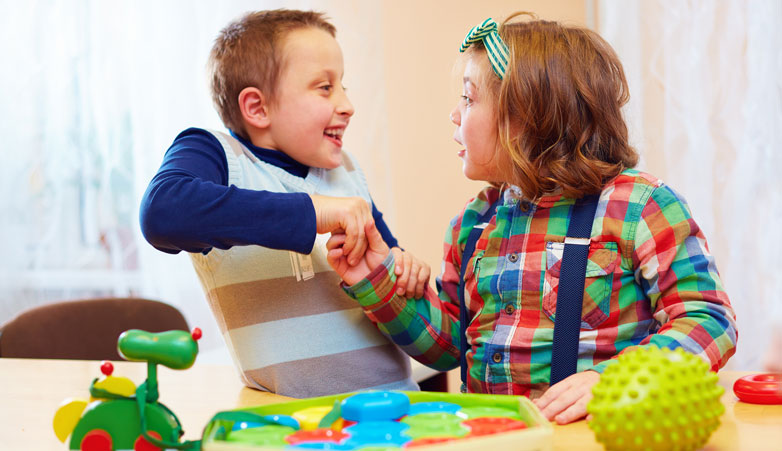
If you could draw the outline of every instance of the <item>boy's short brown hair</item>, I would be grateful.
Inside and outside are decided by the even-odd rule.
[[[625,169],[637,165],[638,155],[628,142],[628,130],[620,109],[629,99],[628,87],[621,63],[611,46],[596,33],[586,28],[539,20],[529,13],[515,13],[499,27],[499,34],[509,47],[510,59],[506,75],[502,81],[492,73],[485,75],[488,90],[498,105],[497,110],[499,151],[507,153],[513,163],[505,179],[520,187],[524,198],[531,200],[560,189],[566,196],[575,198],[600,192],[605,183]],[[530,15],[533,20],[509,22],[519,15]],[[475,51],[485,53],[484,45],[474,45]],[[488,58],[484,53],[478,58]]]
[[[209,56],[208,69],[212,98],[216,109],[226,127],[243,137],[248,137],[242,118],[238,103],[238,97],[241,91],[247,87],[256,87],[264,93],[268,102],[273,96],[282,67],[282,56],[278,46],[286,35],[293,30],[310,27],[321,29],[335,37],[336,28],[327,21],[323,13],[283,9],[263,11],[250,12],[223,28],[216,39]]]

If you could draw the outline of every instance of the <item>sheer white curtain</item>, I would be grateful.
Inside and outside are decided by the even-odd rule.
[[[0,236],[4,238],[5,256],[0,262],[0,325],[25,308],[55,300],[104,295],[115,296],[136,295],[159,299],[181,308],[191,325],[199,325],[205,332],[199,361],[228,361],[219,334],[186,254],[171,256],[155,250],[142,239],[138,225],[138,209],[141,195],[161,162],[163,154],[178,132],[190,126],[222,128],[208,95],[204,66],[213,40],[223,26],[246,11],[281,7],[322,10],[333,19],[346,59],[346,81],[358,111],[345,146],[360,158],[373,152],[385,155],[385,97],[374,88],[383,85],[382,37],[379,7],[356,1],[139,1],[127,2],[43,0],[23,2],[0,0],[0,51],[4,62],[0,77],[0,133],[3,138],[0,171]],[[380,164],[364,168],[370,178],[388,179]]]
[[[662,178],[686,197],[698,222],[705,232],[738,318],[739,341],[737,354],[728,365],[734,369],[759,370],[773,330],[782,330],[782,274],[778,263],[782,250],[782,180],[777,174],[782,163],[779,147],[782,142],[782,36],[782,3],[777,0],[709,0],[693,1],[665,0],[604,0],[598,2],[597,23],[599,32],[614,46],[623,62],[630,84],[631,99],[627,112],[633,142],[643,155],[642,168]]]

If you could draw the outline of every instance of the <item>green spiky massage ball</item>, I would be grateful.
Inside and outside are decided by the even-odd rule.
[[[607,367],[599,381],[593,388],[593,397],[586,409],[592,416],[589,426],[595,433],[596,439],[608,449],[637,450],[694,450],[703,446],[711,434],[719,425],[719,419],[725,408],[719,400],[725,389],[717,384],[718,377],[702,359],[679,348],[674,351],[655,347],[644,347],[619,355],[618,362]]]

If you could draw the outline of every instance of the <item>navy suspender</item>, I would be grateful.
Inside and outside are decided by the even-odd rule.
[[[466,353],[469,347],[467,343],[466,334],[467,323],[468,323],[465,292],[465,283],[464,276],[466,272],[467,265],[474,252],[475,246],[480,236],[491,219],[495,215],[496,209],[502,200],[501,194],[497,199],[478,220],[477,225],[473,227],[468,236],[462,255],[460,270],[460,281],[458,289],[458,293],[460,302],[460,364],[462,385],[461,391],[466,393],[467,368],[466,357]]]
[[[550,381],[552,385],[577,372],[578,350],[585,278],[591,232],[599,195],[590,195],[577,200],[572,212],[564,247],[561,263],[553,339]]]
[[[561,264],[554,332],[550,383],[553,384],[575,373],[577,368],[578,350],[584,283],[591,231],[599,195],[591,195],[577,200],[572,211]],[[470,231],[462,256],[458,292],[460,303],[460,358],[462,391],[466,391],[467,372],[466,355],[468,348],[466,334],[468,319],[465,297],[464,277],[468,263],[474,252],[476,244],[485,227],[494,215],[501,197],[479,218],[478,225]]]

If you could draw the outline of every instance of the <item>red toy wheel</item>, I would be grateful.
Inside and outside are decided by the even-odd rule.
[[[95,429],[88,432],[83,438],[80,445],[80,451],[112,451],[112,439],[109,433],[102,429]]]
[[[160,451],[161,448],[149,442],[143,435],[139,435],[137,439],[134,444],[134,451]],[[148,431],[147,433],[151,436],[158,440],[161,440],[161,435],[154,431]]]
[[[782,373],[765,373],[745,376],[738,379],[733,386],[733,390],[740,401],[755,404],[782,404]]]

